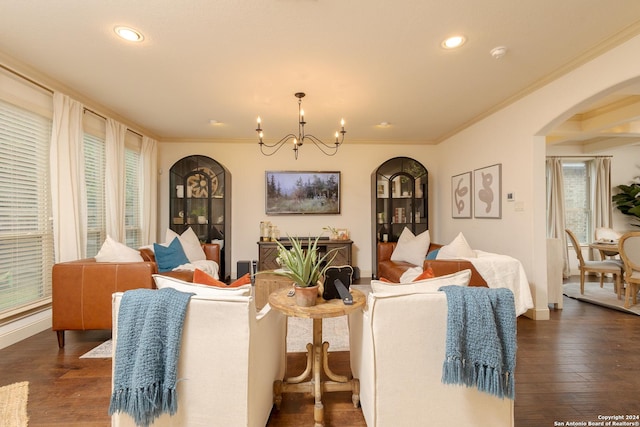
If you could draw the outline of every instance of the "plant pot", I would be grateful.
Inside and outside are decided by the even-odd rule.
[[[305,307],[315,306],[318,295],[319,284],[314,286],[304,287],[295,286],[295,300],[297,305]]]

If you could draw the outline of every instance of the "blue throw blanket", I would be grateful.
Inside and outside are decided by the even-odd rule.
[[[164,412],[175,414],[177,407],[176,385],[177,381],[177,362],[180,349],[183,325],[188,303],[192,294],[180,292],[170,287],[158,290],[140,289],[124,292],[119,309],[117,343],[115,352],[114,387],[110,402],[109,413],[122,412],[130,414],[137,424],[146,427]]]
[[[446,293],[448,306],[446,352],[443,370],[442,382],[446,384],[462,384],[499,397],[515,399],[514,378],[516,359],[516,319],[513,293],[509,289],[501,288],[492,289],[481,287],[446,286],[439,289]]]

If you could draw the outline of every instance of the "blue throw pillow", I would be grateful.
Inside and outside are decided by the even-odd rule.
[[[435,260],[439,251],[439,249],[435,249],[427,254],[426,259],[427,260]]]
[[[170,244],[166,247],[160,244],[154,243],[154,249],[155,257],[158,268],[158,272],[165,272],[173,270],[176,267],[180,265],[189,263],[189,261],[178,238],[174,238]]]

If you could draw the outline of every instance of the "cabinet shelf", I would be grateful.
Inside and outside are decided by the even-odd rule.
[[[226,279],[226,275],[230,270],[230,263],[225,259],[224,247],[230,248],[230,224],[225,223],[226,213],[230,206],[230,199],[227,193],[227,172],[224,167],[214,160],[206,156],[192,155],[177,161],[170,169],[169,207],[170,211],[170,228],[179,234],[191,227],[201,241],[209,243],[213,240],[222,241],[220,265],[221,278]]]
[[[373,191],[372,208],[374,215],[372,219],[372,252],[374,276],[376,278],[377,260],[377,242],[385,240],[396,242],[405,227],[411,230],[414,234],[418,234],[428,229],[428,172],[424,166],[416,160],[405,157],[397,157],[389,160],[380,165],[372,175],[372,187]]]

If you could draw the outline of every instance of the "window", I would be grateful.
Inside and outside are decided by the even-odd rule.
[[[106,210],[105,187],[106,144],[104,132],[95,132],[95,124],[86,127],[94,130],[90,133],[84,132],[85,177],[87,196],[87,257],[93,257],[97,254],[106,238]],[[127,144],[125,150],[125,244],[130,247],[137,248],[141,246],[140,201],[140,157],[139,148],[132,144]],[[90,117],[85,120],[92,120]]]
[[[592,233],[591,216],[592,211],[591,206],[590,161],[566,161],[562,163],[563,171],[565,210],[565,223],[567,228],[573,231],[581,244],[588,244],[591,240]]]
[[[134,249],[141,246],[140,202],[140,190],[139,186],[140,178],[140,152],[127,148],[125,150],[125,219],[126,245]]]
[[[0,318],[6,318],[27,310],[48,304],[51,296],[51,271],[53,263],[53,236],[49,190],[49,151],[51,132],[51,119],[0,100]]]
[[[104,186],[105,178],[105,143],[104,139],[85,132],[83,137],[84,143],[85,171],[85,178],[87,205],[87,244],[86,253],[87,257],[94,257],[98,252],[106,237],[105,206],[105,190]]]

